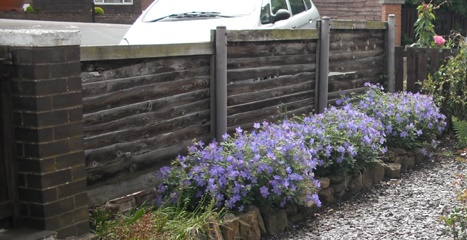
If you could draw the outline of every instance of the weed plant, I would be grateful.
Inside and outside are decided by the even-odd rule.
[[[161,239],[198,239],[207,236],[210,230],[211,224],[218,223],[223,215],[224,211],[216,209],[214,202],[205,203],[205,199],[201,199],[197,207],[188,209],[185,203],[181,201],[174,204],[166,204],[162,207],[156,208],[149,206],[144,206],[140,208],[134,209],[124,214],[120,213],[116,214],[112,214],[109,210],[95,210],[91,217],[91,226],[98,239],[130,239],[134,240],[138,239],[152,240]]]
[[[467,183],[466,181],[467,175],[464,173],[456,175],[455,181],[453,183],[455,187],[455,191],[457,198],[458,204],[447,214],[441,216],[440,219],[445,226],[444,230],[444,234],[450,236],[455,240],[467,240]],[[463,164],[467,164],[467,156],[465,155],[467,152],[466,150],[463,154],[455,159],[462,162]]]

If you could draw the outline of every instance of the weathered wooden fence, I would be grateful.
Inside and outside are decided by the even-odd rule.
[[[109,199],[150,187],[153,183],[153,172],[161,166],[166,165],[179,154],[183,154],[194,138],[207,142],[215,138],[220,118],[225,117],[227,131],[231,132],[239,126],[247,130],[251,129],[254,122],[277,121],[288,116],[312,113],[315,109],[318,69],[321,53],[317,50],[320,42],[318,30],[262,30],[258,31],[226,31],[226,43],[215,41],[207,43],[145,46],[135,46],[81,47],[81,64],[83,88],[84,142],[90,204],[102,203]],[[364,82],[383,83],[385,60],[385,39],[386,23],[377,22],[333,21],[330,32],[329,71],[333,72],[329,80],[327,99],[332,103],[342,92],[361,91]],[[225,64],[226,96],[219,92],[219,68]],[[225,63],[217,58],[225,50]],[[225,100],[225,110],[221,106]]]
[[[329,67],[330,74],[329,79],[329,103],[332,103],[344,93],[364,91],[364,82],[377,83],[383,83],[386,72],[385,66],[386,66],[385,58],[386,54],[385,45],[386,47],[385,31],[381,31],[386,25],[382,22],[367,22],[345,21],[333,21],[331,29]]]
[[[439,67],[446,62],[449,57],[457,55],[459,51],[455,49],[424,48],[396,47],[395,56],[396,62],[395,60],[396,86],[396,91],[400,91],[404,90],[415,93],[420,91],[422,82],[428,78],[428,75],[432,75],[439,70]],[[406,85],[406,89],[404,89],[404,80]]]

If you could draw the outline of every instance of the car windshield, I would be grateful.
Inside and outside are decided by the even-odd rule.
[[[209,17],[216,16],[221,16],[226,17],[248,15],[253,11],[258,3],[258,1],[252,0],[159,0],[147,10],[143,20],[147,22],[161,20],[165,18],[177,17],[178,18],[182,17],[205,16]]]

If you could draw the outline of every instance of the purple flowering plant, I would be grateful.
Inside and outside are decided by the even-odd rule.
[[[315,180],[313,171],[318,164],[312,150],[305,145],[302,133],[293,131],[289,126],[289,122],[285,121],[281,124],[258,123],[254,124],[255,130],[250,133],[244,132],[241,128],[237,128],[234,136],[225,135],[222,143],[211,142],[207,147],[202,142],[198,142],[189,148],[187,156],[180,156],[173,162],[171,167],[165,167],[160,170],[162,182],[157,189],[160,197],[174,201],[178,201],[181,196],[186,197],[182,200],[194,203],[204,196],[215,200],[218,207],[223,207],[242,212],[249,204],[254,204],[272,207],[284,207],[286,203],[298,203],[300,199],[297,193],[304,192],[308,193],[307,201],[312,201],[319,206],[321,204],[316,193],[320,183]],[[313,184],[301,184],[305,180],[312,181]]]
[[[384,152],[387,147],[396,147],[411,148],[427,142],[442,131],[446,124],[444,115],[440,114],[430,97],[425,95],[405,93],[387,94],[379,86],[367,85],[369,89],[365,94],[342,99],[343,106],[326,109],[324,113],[285,120],[277,124],[255,123],[253,132],[245,132],[238,127],[233,135],[225,134],[221,143],[214,141],[206,145],[202,142],[196,142],[190,146],[186,155],[177,157],[170,167],[164,167],[159,171],[161,182],[157,188],[159,201],[184,202],[186,206],[197,206],[201,199],[215,202],[217,207],[241,212],[247,207],[252,204],[270,207],[283,207],[289,203],[311,206],[309,204],[321,205],[317,193],[320,184],[315,178],[315,174],[321,176],[337,171],[359,171],[374,161],[379,154]]]
[[[386,93],[383,88],[377,85],[372,85],[367,83],[368,89],[366,93],[361,95],[354,95],[344,99],[342,104],[352,104],[353,107],[381,121],[384,126],[384,130],[386,135],[386,146],[396,148],[412,149],[418,147],[423,147],[430,146],[434,147],[436,136],[442,133],[446,125],[445,116],[440,113],[439,109],[435,104],[431,96],[417,93],[415,94],[406,92],[392,93]]]
[[[323,176],[336,171],[341,171],[352,172],[359,171],[373,162],[379,154],[383,151],[382,145],[385,140],[385,136],[383,127],[380,121],[361,112],[354,109],[349,105],[339,109],[335,107],[327,108],[324,113],[305,117],[301,119],[298,126],[302,126],[305,130],[310,148],[316,150],[315,154],[320,160],[320,164],[316,171],[318,175]]]

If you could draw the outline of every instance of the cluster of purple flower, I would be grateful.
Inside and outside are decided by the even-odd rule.
[[[422,140],[431,140],[433,135],[442,131],[445,125],[444,116],[440,113],[429,96],[407,93],[385,94],[380,87],[369,85],[368,93],[341,100],[345,104],[339,108],[332,107],[323,113],[284,121],[277,124],[271,124],[266,122],[253,124],[254,130],[250,133],[238,128],[233,136],[225,134],[221,143],[212,142],[206,146],[200,141],[189,148],[187,156],[180,156],[173,162],[171,167],[165,167],[160,170],[162,183],[157,187],[161,202],[163,198],[173,201],[192,201],[194,205],[203,197],[214,200],[218,206],[240,211],[251,204],[282,207],[287,203],[303,203],[301,193],[305,193],[307,204],[312,203],[321,206],[317,193],[320,183],[313,178],[322,170],[323,175],[336,170],[357,171],[363,168],[385,150],[385,146],[392,147],[401,142],[404,147],[410,147]]]
[[[234,137],[225,134],[222,143],[211,142],[206,148],[200,141],[191,147],[187,156],[179,156],[171,168],[167,166],[160,171],[163,181],[158,188],[159,193],[169,196],[173,195],[172,199],[176,201],[179,194],[173,196],[174,192],[184,192],[185,196],[193,197],[199,199],[205,194],[216,200],[218,207],[223,206],[241,211],[249,204],[257,204],[283,207],[286,203],[296,201],[294,194],[303,187],[300,183],[305,179],[313,181],[314,175],[313,171],[318,164],[317,159],[313,158],[313,151],[305,144],[303,135],[289,127],[288,121],[281,124],[270,124],[265,122],[261,125],[255,123],[256,130],[251,133],[244,133],[242,129],[238,128]],[[315,201],[316,205],[321,205],[316,193],[318,182],[314,181],[316,190],[307,198]]]
[[[380,121],[361,112],[352,108],[349,104],[340,109],[333,107],[327,109],[324,113],[307,117],[302,120],[302,125],[312,129],[320,129],[317,131],[308,131],[308,137],[315,140],[311,144],[311,148],[316,149],[318,158],[322,160],[319,170],[322,170],[321,175],[331,172],[338,169],[349,171],[357,171],[362,169],[369,163],[373,162],[380,153],[386,151],[381,147],[385,140],[384,128]]]
[[[416,93],[416,94],[404,92],[396,93],[385,93],[383,88],[376,85],[366,84],[370,87],[366,94],[355,96],[345,100],[344,102],[353,103],[353,107],[367,114],[376,118],[383,123],[385,130],[387,147],[396,147],[410,149],[423,146],[427,143],[431,144],[431,140],[443,131],[446,125],[445,116],[440,113],[431,96]]]

